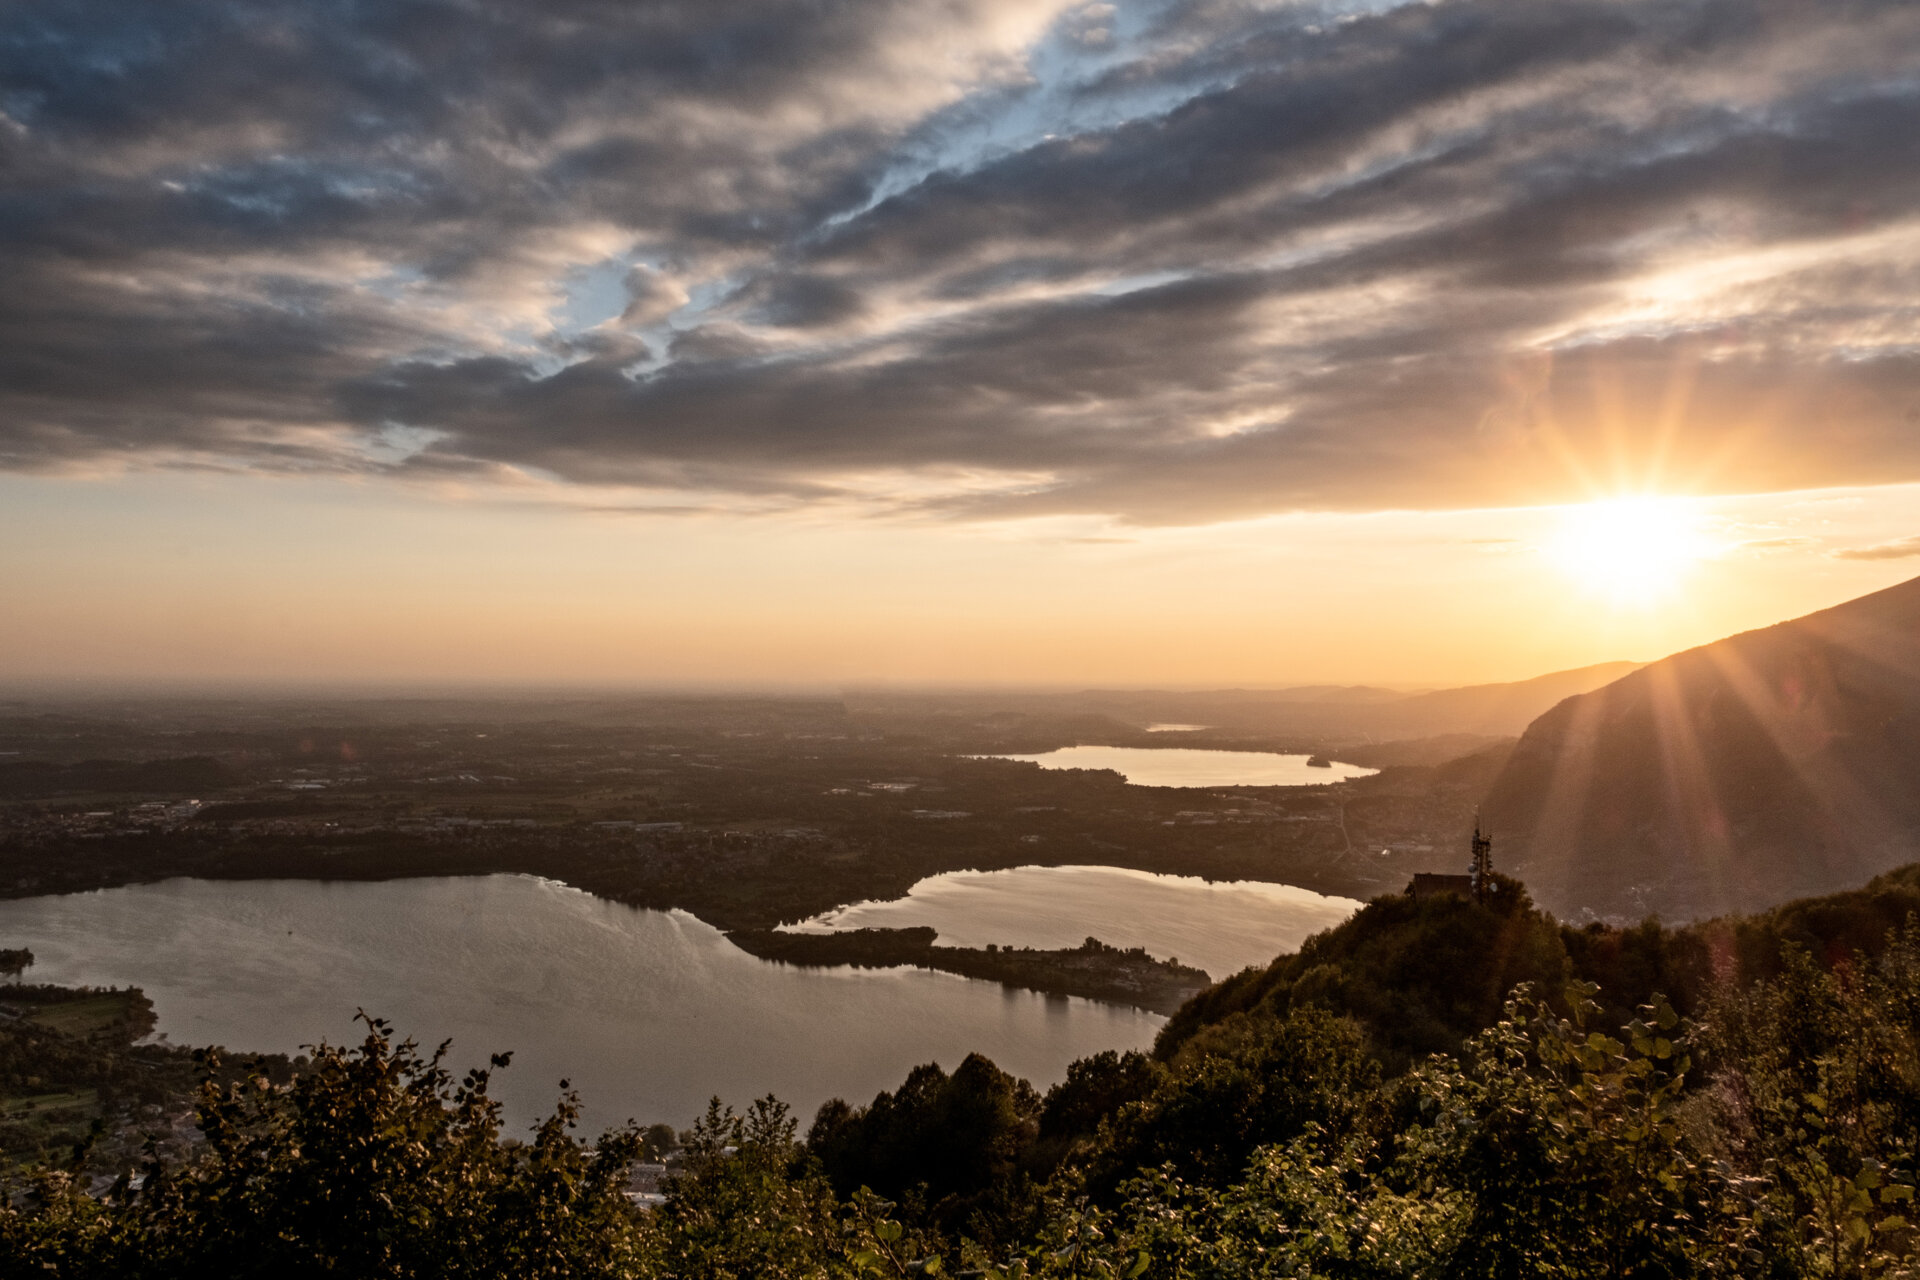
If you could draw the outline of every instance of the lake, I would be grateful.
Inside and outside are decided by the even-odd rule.
[[[1309,767],[1307,755],[1184,748],[1130,748],[1099,746],[1075,746],[1037,754],[983,757],[1033,762],[1050,769],[1112,769],[1134,785],[1164,787],[1294,786],[1321,785],[1345,779],[1370,776],[1378,771],[1335,761],[1330,767]]]
[[[825,932],[865,927],[933,926],[944,945],[980,947],[989,944],[1057,948],[1077,946],[1089,935],[1121,947],[1142,946],[1152,954],[1198,966],[1218,980],[1252,964],[1265,965],[1278,955],[1296,950],[1305,937],[1342,922],[1363,904],[1351,899],[1325,896],[1298,887],[1254,881],[1219,882],[1101,866],[1026,866],[1008,870],[952,872],[920,880],[902,900],[859,902],[794,926],[797,931]]]
[[[0,902],[0,946],[30,946],[37,958],[28,980],[65,984],[140,985],[154,1002],[161,1031],[177,1043],[292,1053],[317,1040],[358,1041],[352,1013],[361,1006],[429,1047],[452,1036],[451,1061],[463,1069],[496,1051],[513,1050],[513,1066],[495,1075],[495,1090],[516,1130],[546,1113],[564,1076],[582,1092],[589,1134],[629,1118],[686,1126],[715,1093],[738,1108],[769,1091],[794,1106],[803,1128],[831,1095],[863,1103],[927,1060],[951,1070],[973,1049],[1045,1090],[1074,1059],[1107,1049],[1145,1048],[1165,1019],[1131,1009],[1032,993],[924,970],[799,969],[755,959],[687,913],[637,910],[541,878],[497,876],[362,882],[176,880],[79,894]]]

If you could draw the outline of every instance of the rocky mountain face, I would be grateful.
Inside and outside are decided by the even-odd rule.
[[[1526,881],[1536,899],[1565,918],[1657,914],[1670,921],[1761,909],[1788,899],[1854,887],[1879,872],[1920,858],[1920,578],[1824,611],[1683,652],[1557,705],[1530,724],[1485,799],[1482,818],[1496,836],[1496,863]]]

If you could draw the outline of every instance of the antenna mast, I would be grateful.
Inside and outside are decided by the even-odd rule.
[[[1476,816],[1472,845],[1472,858],[1469,875],[1472,895],[1476,901],[1484,901],[1492,888],[1491,835],[1482,833],[1478,816]]]

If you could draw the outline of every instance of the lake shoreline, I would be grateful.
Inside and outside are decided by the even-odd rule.
[[[806,1111],[832,1096],[859,1097],[932,1060],[951,1065],[977,1050],[1041,1087],[1057,1080],[1068,1062],[1105,1049],[1146,1048],[1165,1019],[1132,1005],[1053,997],[923,967],[805,967],[762,960],[687,913],[628,908],[534,876],[430,877],[383,884],[177,881],[0,906],[0,935],[31,945],[39,978],[64,985],[138,986],[147,993],[170,1043],[291,1054],[305,1044],[356,1040],[353,1012],[360,1007],[428,1046],[451,1038],[456,1065],[482,1065],[490,1052],[513,1051],[514,1067],[499,1079],[514,1124],[546,1114],[560,1078],[571,1078],[589,1101],[589,1126],[664,1119],[683,1127],[715,1093],[736,1103],[773,1092]]]
[[[1265,968],[1277,957],[1295,952],[1310,936],[1338,925],[1365,904],[1356,899],[1322,894],[1278,882],[1167,875],[1111,866],[1056,866],[1031,864],[1005,870],[946,872],[921,880],[902,898],[847,904],[779,931],[785,933],[826,935],[931,926],[941,947],[992,954],[1010,947],[1049,952],[1074,951],[1091,937],[1119,949],[1138,949],[1165,962],[1189,965],[1220,980],[1249,968]]]
[[[978,948],[936,945],[937,930],[926,926],[902,928],[868,928],[828,933],[800,933],[780,931],[734,931],[726,937],[748,953],[769,961],[807,967],[850,966],[868,968],[907,966],[941,971],[1053,996],[1077,997],[1169,1015],[1216,980],[1203,970],[1149,955],[1143,948],[1121,949],[1090,937],[1076,949],[1046,949],[1003,947]]]
[[[240,884],[284,880],[322,885],[397,882],[445,878],[472,879],[499,875],[522,876],[586,893],[601,901],[641,910],[682,911],[701,923],[719,929],[729,942],[754,958],[809,968],[917,968],[952,974],[1055,997],[1071,997],[1169,1015],[1192,997],[1227,976],[1146,954],[1144,949],[1113,946],[1091,934],[1086,938],[1110,955],[1079,948],[935,945],[936,930],[918,928],[869,928],[819,933],[793,932],[783,929],[726,929],[685,908],[619,900],[560,878],[522,871],[473,871],[445,876],[404,871],[388,875],[348,876],[216,876],[184,875],[73,889],[54,894],[0,894],[0,902],[80,895],[187,880]],[[909,885],[892,899],[868,899],[867,904],[905,901],[916,885]],[[1061,867],[1103,869],[1107,864],[1056,864]],[[839,903],[824,915],[863,904]],[[1026,869],[1016,868],[963,868],[959,871]],[[1302,886],[1267,883],[1319,893]]]
[[[1037,753],[981,754],[969,758],[1029,764],[1051,771],[1113,772],[1129,786],[1199,790],[1213,788],[1317,788],[1376,775],[1378,770],[1365,766],[1338,761],[1319,753],[1293,753],[1219,746],[1197,747],[1134,747],[1084,743]]]

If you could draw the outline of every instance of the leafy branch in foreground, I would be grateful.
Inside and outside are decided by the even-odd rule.
[[[277,1089],[261,1074],[221,1087],[218,1055],[208,1050],[197,1120],[205,1141],[199,1158],[177,1168],[152,1160],[139,1179],[125,1177],[97,1202],[74,1174],[43,1170],[15,1194],[20,1204],[0,1214],[0,1245],[19,1270],[70,1275],[283,1277],[312,1275],[477,1277],[509,1274],[544,1277],[637,1275],[639,1232],[622,1194],[639,1138],[629,1129],[610,1133],[590,1151],[571,1136],[580,1104],[566,1086],[554,1110],[526,1142],[502,1141],[499,1104],[488,1095],[489,1071],[472,1070],[457,1081],[443,1063],[447,1045],[424,1057],[411,1040],[394,1044],[389,1024],[365,1016],[366,1036],[354,1049],[321,1045],[292,1085]]]

